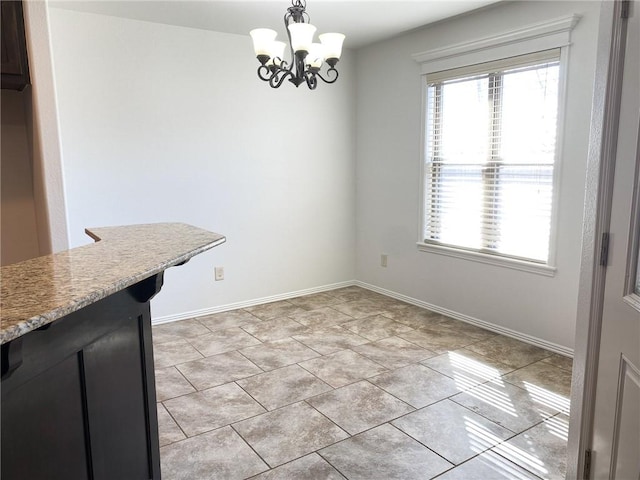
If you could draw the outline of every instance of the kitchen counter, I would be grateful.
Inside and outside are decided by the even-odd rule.
[[[0,456],[0,477],[4,480],[116,480],[161,480],[150,301],[162,288],[165,269],[185,263],[192,257],[224,242],[222,235],[180,223],[167,223],[86,229],[95,243],[1,268],[1,320]]]
[[[90,228],[85,231],[96,243],[2,267],[0,275],[0,345],[54,321],[168,268],[185,262],[194,256],[224,242],[226,238],[221,235],[188,225],[177,223],[165,223],[114,227]]]

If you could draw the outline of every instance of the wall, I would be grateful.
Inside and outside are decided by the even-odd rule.
[[[1,240],[0,264],[7,265],[39,256],[39,249],[34,196],[32,164],[29,150],[28,133],[25,111],[30,109],[30,100],[28,92],[20,92],[2,89],[0,96],[1,112],[1,128],[0,133],[1,141],[1,201]]]
[[[570,2],[509,2],[436,24],[359,50],[357,57],[357,170],[357,255],[356,278],[364,283],[449,311],[462,318],[487,322],[503,330],[518,332],[530,340],[541,339],[542,343],[569,352],[573,347],[577,301],[584,188],[590,113],[595,63],[595,48],[600,2]],[[412,54],[474,40],[574,13],[583,17],[572,33],[568,72],[568,92],[566,100],[566,124],[562,149],[557,247],[557,272],[554,278],[418,251],[416,245],[419,235],[421,129],[422,99],[420,68],[411,58]],[[379,267],[381,253],[388,254],[388,268]]]
[[[41,255],[67,250],[69,245],[66,208],[59,135],[55,86],[52,63],[50,34],[47,2],[40,0],[23,2],[25,20],[26,36],[31,82],[31,107],[27,111],[27,121],[29,142],[33,164],[34,197]]]
[[[354,280],[354,274],[354,77],[348,52],[341,64],[341,80],[333,86],[321,84],[315,92],[285,84],[277,91],[256,78],[257,65],[249,36],[233,35],[50,8],[50,20],[70,241],[72,247],[90,242],[83,232],[84,227],[159,222],[184,222],[227,235],[227,243],[167,272],[163,291],[151,302],[154,319],[168,319],[231,304]],[[214,282],[213,265],[225,267],[225,281]]]

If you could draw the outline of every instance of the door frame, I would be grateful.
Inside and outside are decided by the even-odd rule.
[[[603,235],[609,231],[619,123],[627,23],[623,13],[629,6],[629,0],[602,1],[597,42],[596,69],[592,102],[584,209],[581,260],[571,396],[571,411],[567,455],[567,479],[585,479],[585,452],[591,449],[593,429],[593,423],[604,297],[606,266],[601,265],[601,252],[604,246]]]

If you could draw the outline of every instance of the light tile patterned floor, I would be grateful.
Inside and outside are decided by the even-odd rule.
[[[153,327],[162,471],[164,480],[246,479],[325,479],[408,480],[413,479],[468,480],[564,478],[565,471],[571,373],[571,360],[553,353],[357,287],[347,288]]]

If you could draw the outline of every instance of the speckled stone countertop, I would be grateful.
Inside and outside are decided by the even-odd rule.
[[[173,266],[184,262],[196,255],[225,242],[224,236],[185,224],[175,223],[166,223],[115,227],[93,228],[84,230],[96,243],[2,267],[0,274],[0,344],[6,343],[27,333]]]

